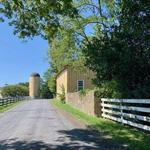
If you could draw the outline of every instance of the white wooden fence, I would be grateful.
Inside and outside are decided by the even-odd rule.
[[[119,122],[123,124],[125,124],[139,128],[145,130],[150,131],[150,99],[107,99],[103,98],[102,100],[101,98],[102,104],[102,117],[106,118]]]

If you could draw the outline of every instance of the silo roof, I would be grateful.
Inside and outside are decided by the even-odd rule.
[[[36,77],[40,77],[40,74],[36,73],[32,73],[30,76]]]

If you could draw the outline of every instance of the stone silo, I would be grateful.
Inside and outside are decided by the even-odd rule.
[[[37,73],[33,73],[30,75],[29,82],[29,96],[32,98],[39,98],[40,96],[40,75]]]

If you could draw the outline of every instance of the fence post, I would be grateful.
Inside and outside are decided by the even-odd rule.
[[[120,107],[121,119],[121,123],[124,124],[123,121],[123,106],[122,108],[123,104],[123,100],[122,99],[118,99],[120,100]]]
[[[104,110],[103,112],[104,108],[104,99],[102,97],[101,100],[102,106],[101,104],[102,108],[101,106],[102,111],[101,109],[102,113],[102,115],[105,119],[104,114]]]
[[[5,99],[3,99],[2,102],[2,106],[6,105],[5,104]]]

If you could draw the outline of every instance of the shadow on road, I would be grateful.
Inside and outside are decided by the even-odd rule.
[[[64,130],[58,131],[58,134],[61,136],[56,140],[51,140],[49,143],[51,144],[48,144],[42,141],[37,141],[33,140],[33,141],[28,140],[26,141],[22,141],[19,139],[12,139],[0,141],[0,150],[9,150],[7,149],[16,150],[120,150],[118,149],[123,150],[123,147],[118,146],[118,144],[114,142],[112,142],[112,139],[107,139],[102,137],[102,135],[100,135],[97,133],[92,133],[94,132],[87,130],[89,129],[74,129],[70,130]]]

